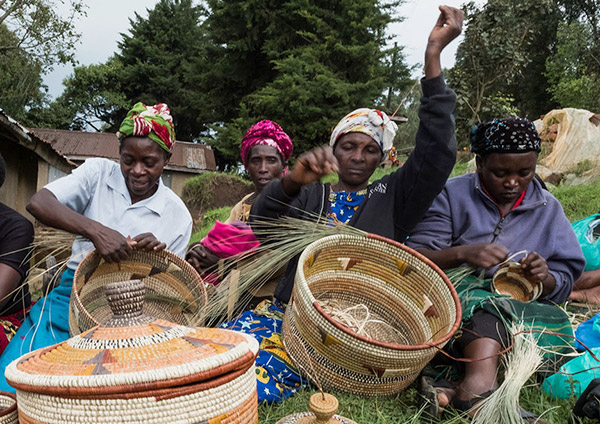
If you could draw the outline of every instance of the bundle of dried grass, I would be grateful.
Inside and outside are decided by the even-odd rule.
[[[366,236],[365,232],[347,225],[333,225],[315,215],[314,220],[308,220],[289,217],[282,217],[276,220],[264,220],[252,223],[252,228],[255,235],[261,240],[262,244],[249,259],[246,254],[231,258],[224,268],[224,274],[228,276],[217,286],[209,301],[203,317],[199,315],[195,320],[199,323],[204,319],[204,325],[215,326],[231,318],[244,309],[253,297],[252,292],[262,286],[295,256],[303,251],[308,245],[324,237],[336,234],[345,234]]]
[[[522,388],[529,379],[540,367],[543,359],[541,350],[536,341],[535,334],[528,332],[523,323],[519,323],[512,326],[510,332],[515,335],[513,347],[503,358],[504,365],[506,370],[503,383],[493,394],[481,402],[480,406],[473,420],[473,424],[522,424],[523,420],[520,415],[519,396]]]

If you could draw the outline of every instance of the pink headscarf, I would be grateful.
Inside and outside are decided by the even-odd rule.
[[[245,168],[248,154],[251,148],[257,145],[268,145],[276,148],[286,162],[288,161],[293,151],[293,145],[291,139],[283,130],[279,124],[269,120],[262,120],[250,127],[244,136],[241,143],[241,158]]]

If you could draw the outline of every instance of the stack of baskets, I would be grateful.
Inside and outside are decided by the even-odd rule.
[[[0,391],[0,424],[18,424],[19,421],[17,409],[16,398],[14,394]]]
[[[113,315],[107,322],[62,343],[27,354],[9,364],[6,370],[7,382],[17,389],[19,418],[21,423],[41,424],[86,423],[175,423],[188,424],[204,422],[241,424],[258,423],[258,412],[254,361],[258,351],[258,344],[255,339],[244,334],[220,329],[192,328],[147,316],[142,311],[145,294],[142,281],[108,283],[106,293]]]
[[[144,281],[146,288],[146,298],[144,304],[144,313],[154,317],[164,319],[183,325],[189,325],[202,322],[203,309],[207,302],[207,294],[206,289],[200,277],[190,264],[167,250],[157,251],[148,251],[134,250],[127,259],[118,263],[106,263],[95,250],[83,259],[75,272],[69,310],[69,328],[72,336],[88,330],[111,317],[112,313],[104,294],[105,285],[110,282],[138,279]]]
[[[300,257],[291,302],[285,314],[282,332],[286,350],[294,362],[307,376],[325,389],[342,391],[363,395],[390,395],[401,391],[413,382],[423,368],[446,343],[459,327],[461,319],[460,302],[452,284],[439,268],[418,253],[396,242],[374,235],[367,236],[335,235],[321,239],[307,247]],[[371,327],[368,335],[355,331],[334,318],[324,306],[328,301],[348,311],[358,305],[369,312]]]

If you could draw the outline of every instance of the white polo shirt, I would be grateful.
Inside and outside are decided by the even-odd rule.
[[[153,196],[133,204],[118,163],[102,158],[92,158],[87,160],[70,174],[45,186],[45,188],[51,191],[62,204],[83,215],[121,233],[125,237],[129,236],[134,237],[142,233],[151,232],[160,241],[166,243],[168,249],[183,258],[192,232],[192,218],[183,201],[159,180],[159,186]],[[71,269],[75,270],[82,259],[95,248],[88,239],[78,235],[73,244],[71,257],[67,265]]]

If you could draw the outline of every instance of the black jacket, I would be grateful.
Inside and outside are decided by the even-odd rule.
[[[366,197],[348,224],[365,231],[380,235],[403,243],[413,228],[422,218],[427,211],[433,200],[441,191],[454,165],[456,157],[456,142],[454,134],[454,122],[452,114],[455,104],[456,96],[445,84],[443,76],[421,81],[423,94],[419,111],[420,122],[416,137],[415,149],[404,165],[396,171],[368,185]],[[252,205],[250,222],[258,218],[275,218],[286,215],[313,220],[315,214],[322,216],[327,213],[330,188],[329,184],[316,183],[303,187],[297,196],[291,198],[285,194],[280,180],[273,180],[261,193]],[[298,257],[291,260],[286,271],[275,292],[275,297],[284,302],[288,302],[291,294]]]

